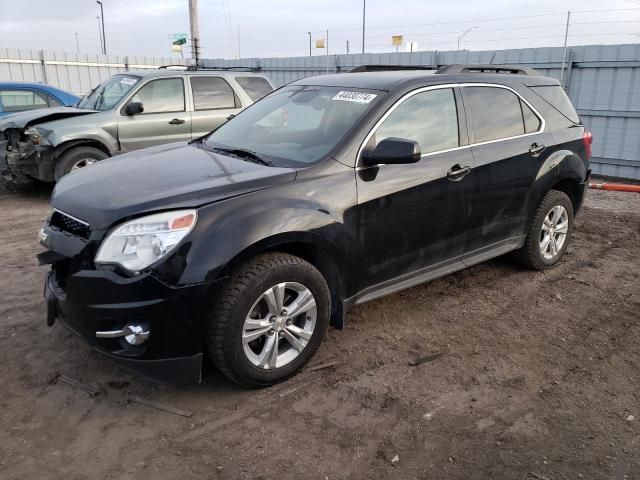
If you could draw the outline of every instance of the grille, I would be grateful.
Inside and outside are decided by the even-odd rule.
[[[89,225],[74,218],[61,212],[56,210],[52,215],[49,224],[54,227],[60,230],[85,239],[89,239],[91,231]]]

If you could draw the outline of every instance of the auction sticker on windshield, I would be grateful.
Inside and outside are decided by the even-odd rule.
[[[349,91],[339,91],[331,100],[336,100],[353,102],[363,104],[367,104],[374,100],[377,95],[375,94],[361,92]]]
[[[133,85],[139,80],[136,78],[132,78],[126,77],[122,79],[121,78],[120,83],[127,85]]]

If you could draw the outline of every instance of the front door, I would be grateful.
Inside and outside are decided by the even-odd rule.
[[[372,148],[385,138],[396,137],[418,141],[423,158],[415,164],[385,165],[357,169],[357,178],[359,241],[359,289],[363,298],[389,289],[393,290],[401,282],[409,282],[418,277],[457,265],[463,255],[466,238],[465,227],[469,185],[467,176],[455,174],[456,170],[474,166],[470,148],[457,148],[467,144],[466,129],[460,127],[458,119],[461,108],[459,96],[453,88],[419,89],[393,108],[368,141],[365,148]]]
[[[129,116],[125,115],[123,106],[118,122],[118,136],[122,150],[126,151],[139,149],[166,143],[189,140],[191,136],[191,113],[187,111],[184,82],[183,77],[153,79],[142,86],[131,98],[129,102],[141,102],[144,109],[143,113]]]

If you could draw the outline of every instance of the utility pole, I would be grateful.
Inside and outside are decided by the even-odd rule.
[[[102,33],[102,52],[105,56],[107,54],[106,43],[106,38],[104,24],[104,14],[103,5],[102,1],[98,0],[96,0],[96,3],[99,4],[100,8],[101,29]]]
[[[565,86],[564,84],[565,74],[565,69],[567,54],[568,32],[569,32],[570,18],[571,13],[572,12],[568,11],[567,16],[564,41],[564,46],[563,59],[561,71],[561,85],[564,89]]]
[[[325,43],[326,51],[326,71],[328,74],[329,70],[329,32],[330,31],[326,30],[326,45]]]
[[[363,0],[363,4],[362,25],[362,52],[364,55],[365,51],[365,30],[366,10],[366,0]]]
[[[307,32],[309,37],[309,56],[312,56],[312,36],[311,32]]]
[[[192,58],[194,59],[196,68],[198,67],[200,63],[199,59],[200,47],[199,22],[198,21],[198,9],[197,0],[189,0],[189,12],[190,28],[192,48]]]
[[[79,45],[78,34],[76,31],[74,34],[75,35],[76,47],[77,54],[81,53],[80,52],[79,49]]]
[[[346,54],[349,54],[349,40],[346,40]]]
[[[242,58],[241,57],[241,48],[240,33],[240,29],[239,24],[237,28],[238,36],[238,59]]]

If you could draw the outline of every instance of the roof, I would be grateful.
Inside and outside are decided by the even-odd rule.
[[[26,88],[42,90],[59,99],[66,103],[76,100],[80,97],[74,94],[53,86],[44,83],[34,82],[3,81],[0,81],[0,88],[8,89],[13,88],[20,88],[24,89]]]
[[[558,80],[548,77],[507,74],[471,73],[447,74],[437,74],[433,71],[421,69],[423,70],[402,70],[367,72],[320,75],[295,81],[290,85],[307,85],[330,86],[386,91],[390,91],[414,85],[419,86],[444,84],[449,83],[494,83],[507,85],[517,83],[528,85],[559,85]]]

